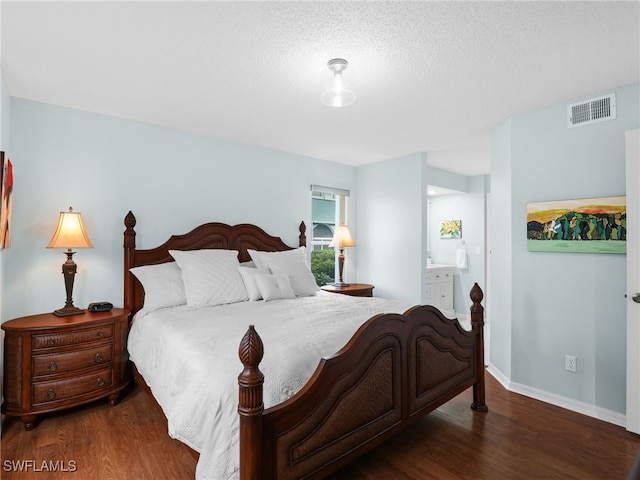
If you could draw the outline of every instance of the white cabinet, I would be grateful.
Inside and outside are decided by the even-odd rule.
[[[450,265],[431,264],[427,266],[427,304],[432,305],[440,310],[448,317],[455,318],[455,310],[453,306],[453,288],[454,266]]]

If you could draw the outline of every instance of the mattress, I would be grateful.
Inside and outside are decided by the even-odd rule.
[[[238,395],[237,378],[242,369],[238,354],[238,346],[249,325],[253,325],[263,341],[265,353],[260,368],[265,375],[264,392],[265,408],[281,403],[301,389],[314,372],[321,358],[335,353],[345,345],[361,324],[378,313],[403,313],[409,307],[398,302],[372,297],[353,297],[319,291],[315,296],[268,301],[247,301],[196,309],[181,306],[148,312],[141,310],[134,317],[128,340],[130,358],[146,381],[168,420],[168,434],[201,453],[195,474],[198,480],[238,479],[239,448],[238,443],[239,418],[237,413]]]

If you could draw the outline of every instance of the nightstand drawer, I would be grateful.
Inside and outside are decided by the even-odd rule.
[[[73,378],[56,381],[33,383],[33,404],[36,405],[48,404],[67,399],[73,397],[94,392],[112,388],[112,368],[108,368],[94,373]]]
[[[39,355],[33,357],[33,376],[36,377],[47,375],[58,374],[91,367],[108,363],[112,361],[113,355],[113,344],[110,343],[89,349],[63,353]]]
[[[32,336],[32,350],[51,348],[101,340],[113,337],[113,325],[109,324],[96,328],[84,329],[66,333],[57,333],[37,335]]]

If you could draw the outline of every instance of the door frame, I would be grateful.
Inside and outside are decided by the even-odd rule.
[[[626,173],[627,235],[627,331],[626,426],[627,430],[635,433],[640,434],[640,305],[632,300],[632,295],[640,291],[640,129],[625,131]]]

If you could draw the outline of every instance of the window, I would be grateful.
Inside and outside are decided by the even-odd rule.
[[[311,246],[311,270],[319,286],[334,282],[336,277],[336,252],[330,245],[337,224],[345,223],[346,199],[349,195],[349,191],[319,186],[311,185],[312,203],[312,220],[313,228]]]

